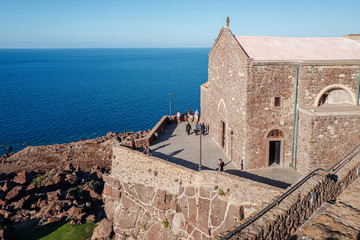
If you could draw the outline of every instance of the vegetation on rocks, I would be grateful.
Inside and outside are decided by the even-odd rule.
[[[81,224],[72,224],[68,222],[57,222],[59,223],[52,224],[44,227],[40,229],[32,229],[25,231],[20,232],[13,237],[16,239],[20,239],[35,240],[39,239],[46,240],[68,240],[66,239],[77,240],[90,239],[94,229],[96,227],[96,223],[92,222]]]

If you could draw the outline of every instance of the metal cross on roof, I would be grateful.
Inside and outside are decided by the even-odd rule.
[[[230,20],[228,16],[226,20],[227,26],[228,28],[229,26],[229,24]]]

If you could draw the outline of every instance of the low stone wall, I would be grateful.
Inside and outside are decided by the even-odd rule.
[[[114,144],[113,151],[112,173],[108,176],[104,176],[105,184],[103,195],[107,217],[113,222],[117,240],[125,233],[136,239],[176,239],[180,238],[209,239],[224,231],[260,209],[283,192],[283,190],[225,173],[218,173],[214,171],[195,171],[152,156],[148,157],[140,152]],[[162,221],[164,225],[168,224],[167,228],[163,228]]]
[[[334,200],[353,182],[358,178],[357,170],[360,166],[360,154],[354,158],[335,174],[330,176],[324,173],[317,173],[300,187],[288,196],[275,207],[270,210],[250,225],[234,236],[233,237],[237,239],[288,239],[312,214],[315,210],[321,206],[325,201]],[[317,198],[312,202],[312,197],[315,192]],[[226,232],[215,238],[219,239],[227,233]]]
[[[357,145],[360,144],[360,109],[347,112],[341,111],[343,112],[311,112],[300,108],[299,129],[298,139],[297,162],[296,166],[302,173],[308,173],[315,169],[320,168],[326,169],[330,167],[338,161]]]
[[[144,138],[136,139],[135,142],[135,147],[137,148],[141,148],[147,146],[149,146],[154,142],[155,138],[155,134],[160,134],[160,133],[163,129],[169,122],[170,121],[169,116],[165,115],[160,119],[160,120],[153,128],[148,135]]]

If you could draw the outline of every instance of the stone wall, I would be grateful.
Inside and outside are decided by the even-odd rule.
[[[282,131],[284,135],[284,149],[282,154],[282,158],[281,166],[287,166],[291,163],[292,141],[292,135],[294,111],[295,97],[296,64],[276,64],[254,63],[251,68],[247,92],[247,101],[246,103],[248,107],[246,119],[248,126],[246,130],[247,135],[245,168],[259,168],[268,166],[267,135],[272,129],[278,129]],[[275,97],[280,97],[280,106],[275,106]]]
[[[299,121],[297,159],[296,165],[299,170],[306,173],[317,168],[322,168],[326,169],[330,167],[338,161],[360,143],[360,110],[347,112],[311,112],[300,108]]]
[[[319,93],[326,87],[331,85],[338,84],[348,87],[353,94],[356,94],[357,90],[359,75],[359,65],[343,65],[340,63],[333,62],[335,63],[329,63],[332,65],[324,65],[320,64],[308,65],[302,66],[300,70],[299,93],[298,104],[301,106],[313,106],[316,98]]]
[[[211,136],[239,168],[243,162],[244,169],[268,167],[269,163],[269,140],[266,135],[273,129],[277,129],[283,131],[280,166],[288,166],[292,161],[292,145],[294,122],[294,106],[303,108],[312,107],[323,92],[329,88],[336,89],[346,89],[337,92],[341,100],[346,94],[346,101],[355,104],[359,75],[359,66],[356,62],[318,61],[311,62],[307,61],[255,61],[250,58],[227,27],[223,27],[220,32],[209,54],[208,81],[201,86],[201,103],[202,119],[209,128]],[[295,103],[296,77],[298,66],[298,92],[297,103]],[[344,136],[343,141],[351,145],[354,139]],[[225,122],[225,145],[222,140],[223,131],[222,122]],[[275,98],[280,98],[280,105],[275,107]],[[327,148],[322,148],[320,152],[324,152]],[[326,141],[318,146],[325,146]]]
[[[208,239],[224,231],[260,209],[274,198],[281,194],[283,190],[225,173],[218,173],[214,171],[195,171],[152,156],[148,157],[140,152],[134,151],[115,144],[113,150],[112,173],[108,176],[104,176],[105,184],[103,195],[107,217],[113,222],[116,239],[120,239],[124,232],[136,239],[176,239],[180,237],[190,239]],[[163,228],[162,221],[169,224],[167,228]]]
[[[166,124],[168,124],[170,120],[169,117],[170,116],[164,115],[160,120],[153,128],[148,135],[144,138],[136,139],[134,140],[136,149],[137,148],[142,148],[146,146],[150,146],[154,141],[156,136],[154,135],[156,134],[158,135],[162,131]]]
[[[321,206],[325,201],[334,200],[353,182],[359,177],[357,170],[360,166],[360,155],[358,155],[337,172],[336,175],[327,176],[324,172],[318,172],[306,182],[288,196],[278,204],[244,229],[237,233],[233,238],[240,239],[289,239],[291,235],[295,233],[296,229],[302,225],[312,214],[315,210]],[[314,193],[317,195],[315,199],[312,203],[311,199]],[[215,239],[219,239],[228,232],[224,232]]]
[[[245,118],[246,110],[247,106],[245,104],[248,67],[251,61],[235,39],[229,28],[223,27],[209,55],[208,80],[207,87],[201,87],[201,104],[202,118],[209,127],[210,133],[214,140],[223,148],[225,152],[239,168],[242,161],[246,158],[245,153],[245,146],[246,140],[245,131],[246,127]],[[225,146],[222,145],[222,122],[225,122]],[[233,130],[233,135],[230,134]]]

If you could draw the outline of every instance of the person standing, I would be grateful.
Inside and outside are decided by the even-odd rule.
[[[197,122],[195,125],[194,131],[197,136],[201,130],[201,128],[199,124]]]
[[[188,119],[188,117],[186,111],[184,111],[184,121],[187,121]]]
[[[221,172],[219,171],[223,172],[224,171],[224,167],[225,165],[223,161],[221,160],[223,159],[219,159],[219,165],[218,163],[219,167],[217,171],[217,172]]]
[[[186,126],[186,131],[188,134],[189,135],[190,135],[191,127],[190,123],[188,122]]]
[[[194,114],[194,118],[195,122],[198,122],[199,120],[199,112],[196,108],[196,110]]]
[[[181,116],[181,115],[179,111],[177,111],[177,120],[179,124],[181,122],[181,118],[180,120]]]

